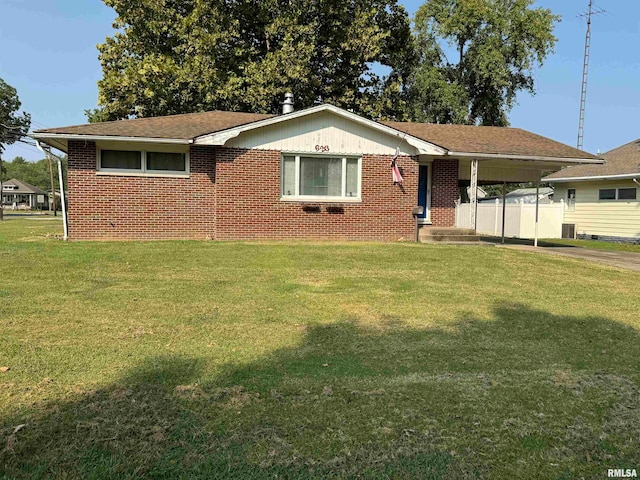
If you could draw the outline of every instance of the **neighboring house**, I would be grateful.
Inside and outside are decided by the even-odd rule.
[[[506,204],[512,204],[519,203],[532,204],[536,204],[536,188],[523,188],[512,191],[506,194]],[[538,202],[541,204],[550,204],[554,193],[554,189],[550,187],[540,187],[538,194]],[[502,201],[502,196],[492,196],[490,197],[486,196],[478,200],[481,202],[495,202],[497,199],[500,204]]]
[[[39,188],[14,178],[10,180],[2,182],[2,205],[5,207],[20,209],[47,209],[49,205],[48,200],[48,194]]]
[[[455,226],[455,204],[463,186],[477,187],[478,182],[527,182],[540,180],[542,173],[581,163],[602,163],[597,157],[520,129],[373,121],[330,105],[322,105],[277,116],[223,111],[126,120],[35,131],[34,138],[68,153],[68,214],[70,239],[271,239],[294,238],[385,240],[412,239],[414,232],[413,206],[424,206],[421,224],[443,227]],[[396,156],[403,182],[393,182],[391,163]]]
[[[640,140],[636,140],[601,155],[606,160],[604,165],[584,165],[568,167],[543,179],[555,186],[555,200],[564,199],[566,206],[564,216],[564,236],[572,238],[591,239],[640,243]]]

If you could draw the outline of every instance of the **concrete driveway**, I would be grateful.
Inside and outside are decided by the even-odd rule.
[[[629,270],[640,271],[640,253],[628,252],[623,252],[589,249],[578,247],[535,247],[527,245],[510,245],[498,245],[499,247],[541,253],[578,258]]]

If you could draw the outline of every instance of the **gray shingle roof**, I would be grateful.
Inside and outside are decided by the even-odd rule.
[[[48,193],[37,187],[14,178],[7,181],[2,182],[3,186],[3,193],[8,194],[46,194]],[[17,189],[7,190],[4,189],[4,185],[14,185],[18,187]]]
[[[523,156],[533,156],[578,159],[597,159],[593,155],[547,138],[521,129],[501,127],[481,127],[465,125],[409,123],[407,122],[380,122],[385,125],[453,152]],[[217,111],[200,113],[133,119],[39,130],[34,134],[79,135],[191,140],[199,136],[205,135],[271,118],[273,115]]]
[[[550,180],[562,178],[591,177],[613,176],[615,175],[640,174],[640,139],[638,139],[599,155],[606,160],[604,165],[579,165],[567,167],[544,178],[543,180]]]
[[[102,136],[177,139],[189,140],[202,135],[220,131],[272,117],[274,115],[218,111],[122,120],[38,130],[33,133],[64,134]]]

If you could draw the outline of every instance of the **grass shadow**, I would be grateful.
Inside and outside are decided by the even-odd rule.
[[[411,329],[392,319],[375,328],[365,328],[354,322],[309,326],[302,344],[279,350],[249,365],[228,364],[214,376],[203,375],[204,358],[153,356],[114,384],[61,401],[38,404],[27,412],[17,412],[0,421],[0,472],[2,478],[430,478],[523,478],[535,472],[537,478],[589,478],[601,476],[610,465],[634,467],[640,463],[640,443],[636,429],[640,421],[640,331],[604,318],[560,316],[514,304],[496,306],[490,321],[462,317],[453,329]],[[27,426],[14,433],[20,423]]]

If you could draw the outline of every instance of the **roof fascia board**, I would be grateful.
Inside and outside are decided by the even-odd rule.
[[[467,152],[449,152],[449,156],[456,157],[480,159],[506,159],[528,161],[546,162],[553,163],[566,163],[589,164],[604,164],[604,160],[595,158],[589,159],[558,157],[532,156],[524,155],[498,154],[471,153]]]
[[[445,155],[448,151],[436,145],[382,124],[362,117],[358,115],[328,104],[325,104],[305,109],[240,126],[229,129],[200,136],[194,139],[194,144],[223,145],[229,140],[236,137],[242,133],[251,130],[268,126],[325,111],[329,111],[337,115],[373,129],[404,140],[410,145],[417,149],[419,154],[436,155]]]
[[[79,134],[64,134],[42,133],[35,132],[29,136],[38,140],[54,140],[58,139],[65,140],[107,141],[117,141],[128,142],[149,143],[172,144],[189,144],[194,143],[192,139],[161,138],[143,137],[133,137],[109,135],[107,136]]]
[[[579,181],[587,181],[608,180],[612,180],[621,179],[619,180],[629,179],[640,178],[640,172],[633,174],[604,175],[594,176],[571,177],[551,178],[545,178],[544,180],[550,183],[555,183]]]
[[[68,144],[67,142],[63,140],[51,139],[42,139],[41,141],[46,144],[61,151],[65,153],[67,153],[68,148]],[[36,138],[33,134],[29,134],[30,138],[33,138],[37,140],[41,140]]]

